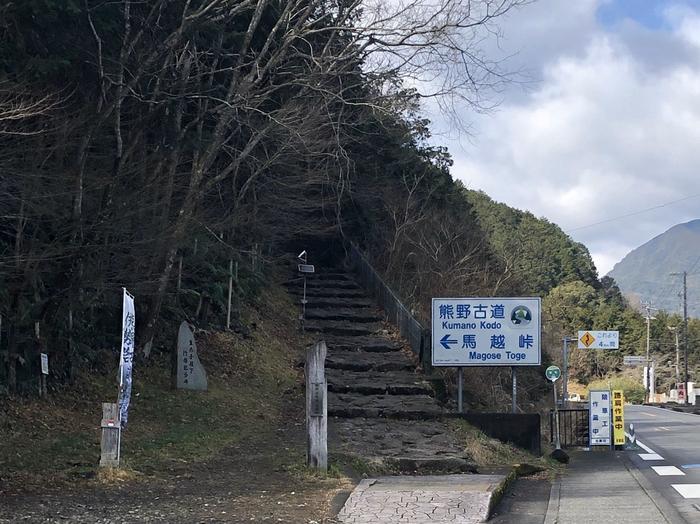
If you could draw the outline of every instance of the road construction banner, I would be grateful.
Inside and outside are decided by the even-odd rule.
[[[135,343],[135,317],[134,298],[124,287],[123,292],[123,311],[122,334],[120,359],[119,374],[119,405],[120,425],[123,430],[125,428],[128,420],[128,410],[130,401],[132,380],[132,373]]]
[[[596,446],[600,445],[607,446],[611,446],[611,424],[612,420],[611,411],[611,392],[608,390],[591,390],[589,393],[589,438],[590,446]]]
[[[621,446],[625,444],[624,408],[624,394],[622,390],[612,390],[613,399],[612,404],[613,416],[614,446]]]

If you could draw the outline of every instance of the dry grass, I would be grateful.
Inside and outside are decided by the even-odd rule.
[[[284,410],[290,398],[299,394],[301,370],[295,366],[307,341],[297,330],[295,309],[288,296],[281,289],[271,288],[261,299],[267,307],[247,310],[246,324],[253,327],[249,337],[228,333],[200,333],[196,335],[200,358],[208,374],[209,392],[172,390],[170,379],[170,360],[168,355],[155,356],[147,365],[135,364],[129,425],[122,438],[123,470],[96,470],[99,459],[101,402],[116,400],[115,368],[100,376],[86,374],[78,379],[79,387],[55,393],[46,401],[18,397],[6,399],[0,407],[0,486],[19,485],[28,488],[45,484],[49,479],[54,483],[96,476],[98,482],[117,483],[135,479],[139,474],[154,475],[170,464],[204,460],[230,445],[257,434],[275,431],[281,418],[289,415]]]
[[[140,477],[140,473],[126,468],[105,467],[98,470],[95,479],[100,484],[111,485],[134,481]]]
[[[542,468],[552,474],[560,470],[560,465],[545,455],[541,457],[532,454],[510,443],[505,443],[490,437],[464,421],[458,420],[454,421],[455,429],[463,440],[465,449],[479,467],[486,469],[529,464],[538,468]]]

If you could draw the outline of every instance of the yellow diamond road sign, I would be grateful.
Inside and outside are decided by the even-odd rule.
[[[595,338],[590,332],[586,331],[580,338],[581,343],[587,348],[588,348],[594,343],[596,339]]]
[[[577,349],[619,349],[619,331],[614,331],[579,330],[578,333]]]

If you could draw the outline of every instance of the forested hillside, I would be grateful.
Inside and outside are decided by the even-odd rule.
[[[463,207],[444,211],[445,200],[457,198],[448,171],[449,159],[444,151],[426,146],[427,123],[418,116],[419,98],[447,96],[477,110],[488,104],[487,95],[509,77],[479,49],[479,39],[493,30],[499,17],[520,4],[519,0],[466,2],[414,2],[404,5],[381,2],[240,0],[73,1],[28,0],[0,5],[0,293],[2,380],[14,392],[36,375],[39,351],[49,350],[54,379],[72,381],[81,367],[95,367],[118,343],[121,286],[137,296],[137,342],[139,359],[172,347],[172,326],[184,317],[203,325],[222,326],[229,266],[237,267],[235,303],[256,297],[258,287],[269,279],[268,262],[297,247],[299,237],[336,238],[342,230],[385,256],[392,272],[408,249],[422,249],[414,268],[400,267],[405,277],[453,266],[452,278],[490,280],[489,256]]]
[[[625,343],[622,351],[599,358],[582,354],[576,368],[583,381],[619,368],[622,353],[639,353],[644,321],[628,308],[611,278],[599,280],[587,250],[567,237],[556,225],[498,203],[451,180],[449,152],[431,143],[429,123],[421,114],[420,100],[431,97],[479,110],[490,107],[489,95],[512,77],[478,46],[497,26],[498,18],[527,1],[511,0],[390,2],[330,0],[233,0],[75,1],[27,0],[0,4],[0,381],[10,392],[33,387],[42,350],[50,354],[52,379],[57,383],[73,381],[81,368],[99,369],[106,356],[116,359],[122,286],[135,295],[137,304],[137,352],[140,359],[172,348],[173,329],[184,317],[212,329],[224,325],[229,268],[236,268],[234,305],[254,301],[272,276],[270,263],[287,255],[309,239],[336,240],[344,236],[358,243],[417,315],[427,320],[430,296],[531,294],[545,296],[546,350],[555,355],[562,335],[580,328],[621,329]]]
[[[618,330],[620,334],[620,351],[594,351],[572,349],[571,354],[571,372],[573,377],[583,383],[619,373],[625,373],[641,379],[641,371],[623,367],[622,360],[623,355],[646,355],[646,327],[644,318],[623,296],[614,279],[607,275],[598,279],[597,272],[587,248],[571,239],[556,225],[546,220],[494,201],[483,193],[464,189],[464,195],[473,206],[478,222],[488,237],[490,247],[503,265],[503,279],[523,293],[543,297],[543,313],[545,321],[543,339],[551,357],[559,360],[563,336],[575,336],[578,329]],[[678,329],[680,344],[683,344],[682,321],[681,316],[662,313],[656,314],[650,326],[650,351],[658,366],[658,387],[661,392],[676,382],[675,363],[675,334],[674,329]],[[693,377],[699,363],[700,324],[692,320],[689,325],[689,369]]]
[[[595,266],[586,247],[573,241],[556,225],[546,220],[493,201],[484,193],[464,189],[463,193],[468,201],[473,205],[480,224],[489,237],[489,243],[494,252],[504,261],[506,278],[515,280],[524,292],[536,294],[546,294],[559,284],[577,281],[596,287],[600,287]]]

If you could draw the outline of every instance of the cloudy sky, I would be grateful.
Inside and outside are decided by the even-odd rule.
[[[512,70],[526,70],[529,83],[511,86],[501,94],[499,109],[485,116],[466,111],[463,117],[471,126],[471,136],[455,133],[441,116],[435,116],[436,142],[448,146],[455,160],[452,174],[472,189],[482,189],[494,199],[549,219],[588,247],[602,276],[628,252],[676,224],[700,217],[700,0],[541,0],[510,15],[501,24],[504,36],[499,45]]]

